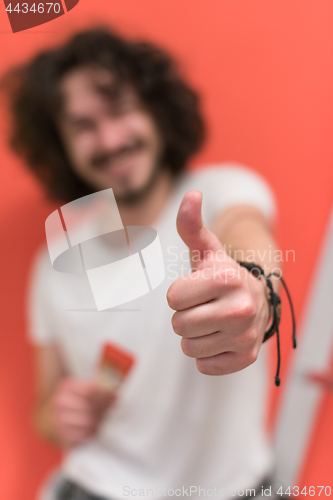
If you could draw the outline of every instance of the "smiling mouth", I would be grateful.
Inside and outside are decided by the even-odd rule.
[[[92,162],[92,166],[96,169],[100,171],[106,171],[117,174],[118,173],[124,172],[133,168],[133,164],[127,163],[138,154],[139,154],[145,149],[145,145],[141,142],[125,147],[117,153],[112,154],[101,157]]]

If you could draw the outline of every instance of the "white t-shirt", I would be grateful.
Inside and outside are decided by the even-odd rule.
[[[176,278],[189,273],[190,267],[187,248],[176,231],[176,216],[183,195],[190,190],[197,189],[203,193],[203,218],[209,228],[216,215],[233,205],[246,204],[259,208],[270,222],[274,222],[276,211],[274,196],[265,181],[257,174],[238,164],[211,165],[203,170],[184,174],[177,186],[163,213],[153,226],[158,232],[165,260],[166,278],[163,283],[150,293],[114,309],[97,312],[85,274],[67,274],[54,271],[46,249],[38,257],[34,268],[29,302],[30,338],[37,344],[58,343],[71,376],[84,379],[94,377],[102,346],[105,341],[114,342],[135,355],[137,362],[120,389],[118,403],[109,409],[96,436],[68,453],[62,465],[64,474],[91,492],[115,500],[138,497],[145,498],[162,498],[168,495],[185,496],[190,492],[185,489],[192,486],[191,497],[195,499],[203,496],[198,488],[224,490],[211,496],[215,498],[226,498],[228,493],[241,489],[252,488],[272,469],[274,461],[270,440],[265,431],[267,388],[272,381],[267,379],[267,346],[263,344],[256,362],[240,372],[218,377],[203,375],[196,368],[195,360],[184,355],[180,346],[180,337],[173,332],[171,324],[172,311],[166,302],[166,294],[170,285]]]

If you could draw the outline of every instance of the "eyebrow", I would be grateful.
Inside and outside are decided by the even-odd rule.
[[[136,103],[139,101],[137,96],[131,89],[131,88],[126,85],[113,85],[111,86],[103,84],[95,84],[95,89],[97,93],[109,103],[111,107],[123,102],[131,102]]]
[[[90,124],[92,121],[92,119],[90,117],[82,115],[77,115],[66,112],[63,112],[61,115],[61,119],[68,122],[72,124],[80,124],[89,122]]]

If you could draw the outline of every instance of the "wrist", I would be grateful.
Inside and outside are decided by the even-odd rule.
[[[280,380],[279,376],[280,368],[280,346],[279,327],[281,315],[281,301],[279,296],[274,290],[272,282],[270,278],[274,276],[279,279],[284,287],[286,293],[289,301],[292,316],[293,330],[292,339],[294,349],[297,345],[296,340],[296,330],[294,313],[291,298],[287,287],[281,275],[271,271],[267,276],[261,266],[255,263],[237,261],[240,266],[244,267],[249,271],[251,275],[258,279],[262,277],[265,279],[267,287],[269,290],[269,299],[272,305],[273,311],[273,321],[268,330],[266,330],[263,340],[263,343],[275,333],[276,333],[277,345],[277,355],[278,353],[277,368],[275,378],[276,387],[280,385]]]

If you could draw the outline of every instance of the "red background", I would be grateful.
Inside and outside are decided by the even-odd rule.
[[[265,176],[274,188],[279,204],[279,219],[276,230],[281,249],[295,249],[296,263],[285,263],[285,277],[292,293],[297,319],[300,319],[331,208],[333,196],[333,4],[331,0],[93,0],[81,0],[73,10],[56,20],[22,33],[12,34],[4,7],[0,3],[0,24],[1,72],[13,64],[25,60],[39,49],[59,40],[76,28],[102,22],[115,26],[125,34],[146,37],[171,50],[178,58],[187,77],[203,95],[203,109],[209,125],[209,138],[201,154],[194,160],[193,165],[215,161],[234,160],[249,165]],[[39,439],[32,429],[30,417],[33,397],[33,373],[32,350],[27,340],[24,310],[25,290],[30,261],[37,246],[44,242],[44,220],[53,208],[44,198],[38,186],[6,146],[8,118],[3,102],[0,115],[1,213],[2,251],[1,266],[2,296],[0,367],[0,396],[1,400],[0,429],[1,455],[0,460],[0,498],[6,500],[32,500],[38,484],[45,473],[59,458],[59,453]],[[333,396],[327,394],[322,403],[308,454],[305,458],[298,485],[332,485],[333,456]],[[273,386],[276,353],[272,351],[272,394],[268,423],[273,426],[276,409],[287,382],[288,364],[291,358],[290,320],[285,313],[283,321],[283,345],[282,386],[278,389]]]

